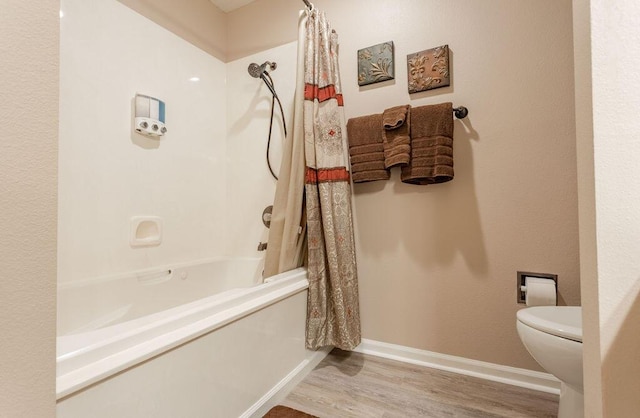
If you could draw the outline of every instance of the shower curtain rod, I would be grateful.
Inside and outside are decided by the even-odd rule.
[[[460,106],[453,109],[454,114],[457,119],[462,119],[466,117],[467,117],[468,113],[469,113],[467,108],[463,106]],[[314,7],[312,3],[309,2],[309,0],[302,0],[303,2],[309,10],[313,10]]]

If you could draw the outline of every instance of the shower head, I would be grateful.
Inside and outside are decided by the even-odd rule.
[[[255,78],[259,78],[264,71],[264,67],[261,66],[255,63],[251,63],[248,68],[248,71],[251,76]]]
[[[251,63],[248,68],[248,71],[251,76],[255,78],[260,78],[267,70],[267,66],[270,71],[275,70],[277,66],[275,62],[266,61],[261,66],[256,63]]]

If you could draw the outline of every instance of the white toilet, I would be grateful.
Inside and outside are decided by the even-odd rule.
[[[561,388],[558,418],[582,418],[584,414],[583,370],[582,365],[582,332],[581,307],[551,306],[537,306],[523,309],[517,312],[517,331],[524,345],[532,356],[545,370],[558,378],[561,382]]]

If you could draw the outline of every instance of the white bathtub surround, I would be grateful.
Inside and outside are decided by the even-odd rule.
[[[485,379],[549,393],[560,394],[560,381],[551,374],[485,362],[466,358],[432,352],[399,345],[386,343],[367,339],[363,339],[361,344],[353,351],[399,361]]]
[[[148,290],[158,299],[179,299],[171,305],[176,307],[153,313],[122,323],[82,333],[58,337],[57,370],[57,397],[61,398],[150,358],[224,326],[281,300],[301,292],[307,288],[306,272],[303,268],[278,276],[271,283],[247,288],[232,288],[217,294],[188,303],[184,303],[176,286],[170,286],[166,283],[157,284],[163,291]],[[133,301],[130,305],[143,304],[147,301],[146,297],[141,300]],[[100,294],[97,289],[93,292],[95,301]],[[235,345],[239,341],[229,340],[227,345]],[[199,281],[204,281],[215,278],[204,276]],[[173,282],[179,282],[180,278],[172,278]],[[184,283],[176,283],[178,288]],[[114,292],[121,295],[126,292]]]
[[[64,17],[60,21],[60,120],[59,167],[58,283],[64,283],[143,269],[164,264],[189,261],[225,254],[226,220],[226,121],[226,64],[222,62],[114,0],[103,1],[61,0]],[[138,92],[165,101],[168,132],[159,139],[148,138],[133,131],[133,100]],[[132,248],[130,241],[131,218],[140,215],[162,218],[162,243],[156,246]],[[154,235],[150,232],[147,237],[150,243]],[[195,76],[199,78],[198,82],[189,81]]]
[[[161,266],[150,269],[140,270],[125,274],[106,276],[58,285],[58,335],[62,336],[91,331],[157,313],[213,295],[237,288],[247,288],[261,282],[260,258],[240,258],[218,257],[211,259]]]
[[[251,77],[246,70],[251,63],[261,63],[268,61],[277,63],[277,69],[269,72],[283,106],[288,130],[291,134],[295,128],[293,120],[293,103],[295,91],[297,42],[293,42],[227,63],[227,103],[228,127],[226,148],[229,163],[227,170],[228,179],[226,195],[229,209],[225,217],[232,226],[234,234],[228,241],[228,254],[241,257],[259,255],[256,250],[258,242],[268,242],[269,230],[263,226],[261,216],[264,208],[274,204],[276,182],[271,176],[265,159],[271,104],[271,94],[262,80]],[[284,139],[280,110],[276,104],[274,115],[270,152],[272,166],[278,176],[280,170]]]
[[[165,417],[256,416],[287,391],[325,356],[327,351],[309,352],[304,347],[304,316],[308,283],[303,269],[274,279],[268,284],[256,286],[263,270],[256,251],[257,242],[266,240],[267,231],[260,222],[263,208],[273,203],[274,185],[264,160],[270,100],[267,88],[245,71],[250,62],[277,61],[280,65],[272,74],[288,119],[291,115],[294,87],[296,42],[225,65],[114,0],[91,3],[75,0],[62,0],[64,18],[61,22],[61,97],[58,356],[57,373],[58,417],[144,416]],[[132,104],[136,93],[147,94],[165,101],[168,132],[160,139],[149,139],[132,131]],[[275,118],[271,151],[273,167],[280,166],[281,123]],[[163,220],[156,227],[132,228],[133,216]],[[136,248],[132,243],[153,244]]]
[[[59,399],[57,411],[59,417],[93,417],[138,416],[171,417],[251,416],[285,396],[288,390],[319,362],[327,352],[313,352],[304,350],[304,313],[308,283],[303,269],[280,275],[270,283],[243,289],[234,289],[160,313],[89,332],[59,338],[57,393]]]

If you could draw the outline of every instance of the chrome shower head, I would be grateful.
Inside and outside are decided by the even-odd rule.
[[[255,63],[251,63],[248,68],[248,71],[251,76],[255,78],[260,78],[260,77],[264,71],[263,67]]]
[[[255,78],[260,78],[267,70],[267,66],[270,71],[275,70],[277,66],[275,62],[266,61],[261,66],[256,63],[251,63],[248,68],[248,71],[251,76]]]

